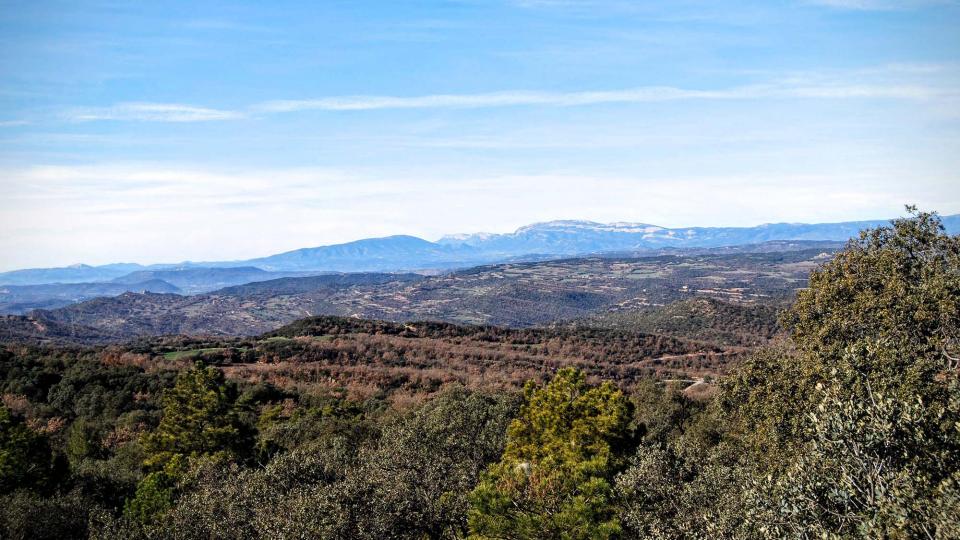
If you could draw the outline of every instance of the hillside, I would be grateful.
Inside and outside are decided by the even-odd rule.
[[[250,335],[270,331],[298,319],[323,314],[398,321],[429,320],[517,327],[530,327],[610,313],[656,308],[691,298],[715,298],[743,305],[778,305],[792,298],[796,289],[805,286],[808,272],[830,256],[820,249],[789,252],[625,258],[586,258],[541,262],[492,265],[428,277],[411,274],[345,274],[273,280],[232,287],[201,295],[128,294],[85,302],[54,310],[38,310],[32,314],[37,320],[66,325],[75,324],[125,338],[163,334]]]
[[[250,336],[151,336],[109,345],[77,345],[117,339],[90,328],[26,317],[0,317],[10,343],[0,343],[0,426],[6,467],[0,474],[0,535],[4,538],[262,538],[307,536],[321,538],[461,538],[476,528],[476,512],[524,512],[533,519],[551,519],[558,500],[583,508],[583,493],[606,485],[596,505],[630,538],[646,538],[655,525],[668,532],[663,538],[802,538],[814,527],[823,538],[957,538],[960,390],[955,329],[960,327],[960,237],[941,236],[935,220],[923,214],[867,236],[838,254],[804,252],[617,259],[594,258],[486,267],[432,278],[376,273],[284,279],[229,288],[195,305],[200,296],[129,294],[70,307],[122,302],[104,309],[128,332],[151,318],[136,299],[147,298],[156,314],[204,313],[204,301],[238,302],[219,312],[222,320],[251,315],[279,298],[298,299],[321,291],[334,304],[340,294],[377,303],[388,297],[414,304],[448,295],[498,294],[497,281],[545,298],[569,298],[578,287],[593,288],[584,309],[622,294],[646,291],[645,302],[619,302],[570,323],[539,329],[314,315]],[[535,487],[512,498],[531,505],[489,506],[484,494],[515,489],[514,481]],[[429,519],[397,517],[396,508],[428,508],[442,505]],[[541,526],[484,537],[543,538]],[[773,316],[781,306],[788,324],[774,344],[764,343],[778,331]],[[569,523],[559,522],[550,538],[563,538]],[[541,472],[552,475],[549,483],[531,484]],[[817,271],[799,282],[796,274],[818,265]],[[790,303],[790,287],[805,286]],[[75,340],[50,339],[70,332]]]
[[[646,377],[698,377],[718,375],[749,350],[742,347],[724,347],[701,342],[642,333],[600,329],[514,329],[429,322],[398,323],[326,316],[302,319],[256,338],[219,340],[189,339],[147,339],[128,346],[133,351],[172,360],[198,360],[222,366],[229,377],[253,381],[268,381],[280,387],[315,387],[330,389],[330,383],[349,392],[363,394],[375,389],[406,394],[426,393],[451,382],[473,387],[518,388],[528,379],[542,380],[561,367],[574,366],[593,376],[613,379],[629,387]]]
[[[22,314],[37,308],[53,309],[94,298],[119,295],[126,292],[177,293],[183,292],[176,285],[153,276],[143,275],[139,279],[119,282],[54,284],[7,286],[0,286],[0,314]]]
[[[640,310],[614,311],[597,314],[571,324],[575,326],[615,329],[623,331],[633,331],[683,337],[691,339],[734,346],[756,346],[765,343],[779,331],[777,323],[778,306],[765,304],[736,304],[708,297],[697,297],[676,302],[659,308]]]
[[[76,324],[66,324],[48,320],[40,320],[32,316],[12,315],[0,315],[0,343],[8,343],[24,345],[94,345],[116,341],[123,339],[117,335],[104,330],[96,329]]]
[[[193,267],[153,270],[139,270],[111,280],[111,283],[124,284],[131,284],[151,280],[162,280],[175,286],[182,294],[195,294],[246,283],[286,277],[290,274],[270,272],[251,266],[244,267],[216,268]]]

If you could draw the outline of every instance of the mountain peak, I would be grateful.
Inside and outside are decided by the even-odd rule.
[[[470,245],[474,243],[483,242],[499,236],[497,233],[478,232],[480,233],[469,233],[451,234],[441,237],[437,242],[437,244],[446,245],[465,244]]]
[[[651,233],[663,230],[663,227],[644,223],[630,222],[622,222],[602,223],[584,220],[555,220],[551,221],[536,223],[519,228],[514,234],[520,234],[545,231],[554,232],[582,232],[586,231],[605,232],[638,233]]]

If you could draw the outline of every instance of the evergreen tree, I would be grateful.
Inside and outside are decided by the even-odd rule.
[[[234,455],[239,443],[240,431],[233,406],[235,397],[217,368],[204,366],[199,361],[193,369],[181,373],[172,388],[165,391],[162,399],[163,413],[158,428],[144,437],[144,445],[149,455],[144,464],[152,471],[139,483],[134,497],[126,502],[124,512],[127,517],[141,523],[150,522],[160,513],[173,507],[178,481],[189,468],[189,460],[203,457],[226,458]]]
[[[240,433],[233,407],[235,397],[224,381],[222,373],[216,368],[197,363],[195,367],[179,375],[174,386],[165,392],[162,399],[163,414],[158,428],[144,438],[144,444],[150,455],[146,462],[147,467],[161,469],[177,456],[188,457],[197,457],[207,454],[223,453],[230,454],[236,449]]]
[[[623,466],[623,450],[628,439],[631,413],[629,400],[609,382],[596,387],[587,386],[583,373],[567,367],[559,371],[553,380],[543,388],[537,388],[531,381],[525,388],[525,401],[518,418],[509,426],[507,444],[501,460],[490,467],[473,493],[469,524],[474,538],[611,538],[619,532],[619,526],[611,499],[611,478]]]

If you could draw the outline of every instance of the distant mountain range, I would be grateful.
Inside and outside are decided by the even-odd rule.
[[[366,239],[341,244],[300,249],[265,257],[240,261],[190,262],[144,266],[128,263],[97,266],[77,265],[68,267],[19,270],[0,273],[0,285],[15,286],[26,285],[111,282],[130,286],[132,290],[144,290],[139,284],[159,279],[189,295],[222,287],[298,274],[328,272],[385,272],[443,270],[510,261],[530,261],[604,253],[635,254],[660,250],[740,246],[775,241],[845,241],[864,229],[889,223],[885,220],[816,224],[768,224],[751,227],[714,227],[668,228],[642,223],[603,223],[565,220],[528,225],[508,234],[483,233],[446,236],[435,242],[403,235]],[[952,234],[960,233],[960,214],[942,217],[946,230]]]
[[[34,309],[52,309],[95,298],[115,296],[128,292],[140,293],[144,292],[189,295],[198,294],[232,286],[291,277],[302,277],[322,274],[317,272],[269,272],[253,266],[219,268],[194,267],[163,269],[138,269],[105,281],[67,282],[18,285],[0,285],[0,314],[17,314],[26,313]],[[103,267],[86,267],[93,275],[110,276],[113,268],[103,271]],[[65,276],[78,275],[85,267],[68,267]],[[39,270],[40,275],[51,275],[53,269]],[[25,274],[14,271],[16,277],[22,279]]]
[[[824,224],[767,224],[754,227],[730,227],[720,228],[700,227],[672,229],[643,223],[599,223],[587,221],[562,220],[535,224],[523,227],[512,233],[501,234],[483,233],[446,236],[435,242],[411,236],[395,236],[362,240],[336,245],[301,249],[262,258],[230,263],[205,263],[218,266],[243,264],[273,271],[340,271],[344,272],[411,271],[430,269],[447,269],[515,260],[532,260],[606,253],[636,253],[669,248],[706,248],[747,245],[773,241],[844,241],[855,236],[863,229],[889,224],[889,220],[881,220]],[[944,216],[942,221],[952,235],[960,232],[960,215]]]
[[[171,283],[158,279],[145,279],[134,283],[90,282],[64,284],[60,283],[10,286],[0,286],[0,313],[13,314],[25,313],[37,308],[52,309],[98,297],[115,296],[128,292],[142,292],[179,294],[184,292]]]
[[[389,272],[427,269],[440,270],[524,258],[566,257],[611,252],[628,253],[671,248],[706,248],[752,244],[781,240],[844,241],[858,234],[861,230],[890,223],[886,220],[810,224],[798,223],[777,223],[746,227],[692,227],[673,229],[642,223],[601,223],[566,220],[532,224],[507,234],[478,233],[446,236],[435,242],[404,235],[371,238],[333,245],[299,249],[265,257],[240,261],[187,262],[175,264],[158,264],[146,266],[130,263],[89,266],[82,264],[60,268],[38,268],[0,273],[0,285],[34,285],[46,283],[73,283],[108,281],[142,271],[175,270],[181,272],[193,268],[228,268],[247,267],[244,272]],[[960,234],[960,214],[941,217],[949,234]],[[128,277],[123,282],[146,281],[137,277]],[[152,273],[151,278],[169,280]],[[270,279],[278,276],[261,276]]]

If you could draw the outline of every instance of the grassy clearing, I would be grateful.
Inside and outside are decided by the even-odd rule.
[[[281,336],[275,336],[260,340],[260,343],[268,343],[281,342],[292,341],[293,338]]]
[[[214,348],[207,348],[182,351],[174,351],[165,353],[164,356],[165,360],[180,360],[197,356],[204,353],[211,352],[220,351],[225,348],[220,347]]]

